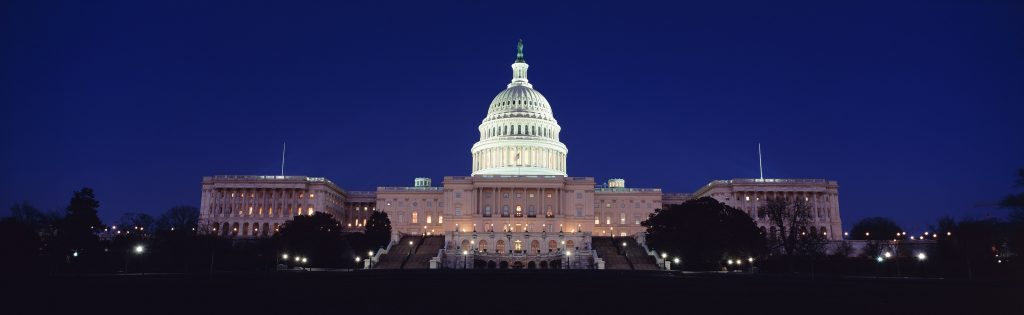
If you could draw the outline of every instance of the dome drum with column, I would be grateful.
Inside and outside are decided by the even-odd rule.
[[[528,65],[523,58],[523,46],[520,40],[516,60],[513,64],[513,81],[492,100],[486,117],[479,126],[480,140],[472,147],[473,162],[472,175],[566,175],[566,164],[567,148],[559,139],[560,127],[554,117],[550,106],[546,98],[532,87],[527,78]]]

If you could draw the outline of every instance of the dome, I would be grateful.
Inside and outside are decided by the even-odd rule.
[[[534,89],[527,78],[528,65],[523,58],[521,41],[520,40],[516,61],[512,64],[513,74],[512,82],[491,101],[487,114],[479,127],[480,139],[471,150],[473,157],[473,175],[544,175],[565,176],[567,148],[559,139],[560,127],[554,117],[548,100],[540,93]]]
[[[484,121],[503,118],[517,117],[542,119],[554,121],[552,111],[547,100],[542,94],[530,87],[522,85],[515,85],[509,87],[498,94],[492,101],[489,108],[487,116]]]

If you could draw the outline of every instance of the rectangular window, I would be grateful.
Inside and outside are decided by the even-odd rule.
[[[634,224],[638,225],[642,224],[641,223],[640,215],[634,215]]]
[[[581,206],[577,206],[576,209],[576,216],[578,217],[582,217],[583,215],[583,207]]]
[[[622,212],[624,213],[620,213],[620,224],[626,224],[626,213]]]
[[[457,216],[461,216],[461,207],[457,206],[455,208],[455,215]]]
[[[455,198],[461,198],[461,192],[455,192]]]
[[[594,224],[596,225],[600,224],[599,216],[595,216]]]
[[[584,195],[580,192],[577,192],[576,194],[576,198],[578,199],[582,199],[582,195]]]
[[[411,223],[415,224],[418,223],[418,213],[416,212],[412,212],[411,219]]]

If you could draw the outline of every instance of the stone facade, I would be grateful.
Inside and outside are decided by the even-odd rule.
[[[803,198],[812,205],[817,229],[835,239],[841,238],[837,182],[819,179],[749,179],[715,180],[693,193],[664,193],[658,188],[629,188],[623,178],[612,178],[605,187],[598,187],[593,177],[566,176],[567,147],[558,139],[561,129],[554,117],[550,103],[527,81],[527,68],[520,45],[513,69],[513,81],[494,98],[478,130],[481,138],[471,149],[472,159],[471,176],[447,176],[440,186],[433,186],[429,178],[416,178],[412,187],[380,187],[375,191],[346,192],[324,178],[297,176],[217,176],[203,178],[201,220],[208,233],[237,237],[257,237],[270,235],[293,216],[321,212],[333,214],[347,230],[357,231],[362,229],[372,211],[379,210],[388,213],[396,240],[403,235],[445,235],[443,265],[454,264],[471,258],[510,264],[528,262],[557,263],[572,267],[599,266],[600,262],[590,245],[593,236],[633,236],[646,230],[641,225],[655,210],[699,197],[711,197],[756,216],[755,210],[768,198]]]

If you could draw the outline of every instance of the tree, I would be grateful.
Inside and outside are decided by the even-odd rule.
[[[54,213],[43,213],[27,202],[23,202],[21,203],[15,203],[10,209],[12,219],[34,230],[39,231],[45,228],[49,228],[59,220],[60,216]]]
[[[181,206],[176,206],[163,213],[157,221],[157,229],[162,230],[168,230],[173,229],[177,231],[184,231],[189,232],[193,231],[192,229],[197,227],[199,219],[199,211],[196,207],[183,205]]]
[[[709,196],[689,201],[663,209],[659,209],[641,224],[647,228],[647,244],[658,251],[674,256],[681,256],[686,269],[708,269],[717,270],[725,259],[732,257],[748,257],[759,256],[764,253],[764,238],[751,217],[744,212],[719,202]]]
[[[354,265],[354,251],[346,242],[343,236],[340,222],[334,219],[331,214],[317,212],[312,215],[302,215],[294,217],[291,221],[287,221],[280,229],[279,233],[275,235],[275,239],[281,252],[294,256],[306,257],[308,261],[307,266],[330,267],[349,267]]]
[[[367,244],[370,248],[374,250],[377,248],[385,246],[390,242],[392,229],[390,220],[386,212],[380,211],[373,211],[365,224],[365,236]]]
[[[39,253],[41,245],[41,240],[38,233],[30,226],[14,217],[0,219],[0,255],[5,258],[0,259],[0,268],[5,271],[22,272],[26,270],[37,266],[36,262],[39,258]]]
[[[61,258],[77,250],[88,250],[97,248],[98,239],[92,230],[100,228],[102,224],[97,214],[100,203],[96,199],[92,188],[85,187],[74,193],[66,210],[65,216],[59,220],[54,237],[51,243],[52,256]]]
[[[823,253],[826,238],[812,225],[811,206],[803,200],[799,199],[791,201],[781,198],[767,199],[767,203],[759,207],[757,211],[758,217],[767,220],[770,232],[767,236],[769,249],[774,252],[780,252],[786,255],[819,255]]]
[[[1008,246],[1014,253],[1024,253],[1024,191],[1016,194],[1006,196],[1000,203],[1001,206],[1010,209],[1009,222],[1011,228],[1009,237]],[[1018,170],[1018,177],[1015,187],[1024,187],[1024,168]]]
[[[124,229],[135,228],[140,228],[144,231],[149,232],[153,231],[155,220],[151,215],[144,213],[124,213],[120,219],[118,224]]]
[[[861,220],[854,225],[850,232],[850,239],[859,240],[869,240],[882,241],[898,239],[903,239],[907,236],[901,235],[903,229],[892,220],[884,217],[869,217]]]

